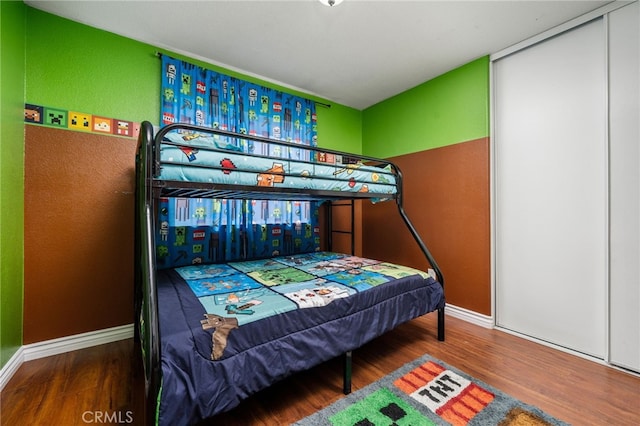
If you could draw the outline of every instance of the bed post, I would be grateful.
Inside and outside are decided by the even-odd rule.
[[[153,150],[154,142],[152,125],[145,121],[141,125],[136,161],[135,232],[135,298],[136,320],[145,372],[145,396],[147,424],[154,424],[156,418],[157,400],[161,384],[160,347],[155,270],[155,238],[153,214],[153,190],[152,186],[153,172]]]
[[[351,393],[351,388],[352,388],[351,384],[352,368],[352,351],[349,351],[344,354],[343,363],[343,393],[346,395]]]

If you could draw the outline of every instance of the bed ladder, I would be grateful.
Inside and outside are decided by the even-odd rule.
[[[327,223],[327,247],[331,252],[333,249],[334,234],[343,235],[350,235],[350,251],[351,255],[355,255],[355,208],[354,199],[349,200],[342,200],[332,201],[328,204]],[[343,209],[346,207],[350,208],[350,230],[340,229],[334,229],[334,224],[333,217],[334,209]]]

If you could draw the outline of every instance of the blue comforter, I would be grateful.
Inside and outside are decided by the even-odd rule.
[[[444,298],[441,285],[422,272],[383,262],[331,253],[315,253],[309,255],[221,265],[212,265],[164,270],[158,272],[158,297],[161,345],[162,385],[158,408],[159,425],[191,424],[235,407],[246,397],[295,372],[304,370],[358,347],[402,323],[443,306]],[[277,303],[261,302],[259,293],[278,299]],[[313,275],[312,279],[294,284],[292,276],[308,278],[305,274]],[[235,276],[230,285],[225,284],[224,276]],[[215,270],[225,270],[221,275],[215,275]],[[306,299],[323,298],[313,302]]]

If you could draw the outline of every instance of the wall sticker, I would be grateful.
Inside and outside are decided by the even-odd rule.
[[[123,137],[137,138],[140,130],[140,123],[130,121],[122,119],[105,117],[81,112],[71,111],[31,104],[25,104],[24,111],[24,119],[25,123],[29,123],[78,131],[107,134]]]

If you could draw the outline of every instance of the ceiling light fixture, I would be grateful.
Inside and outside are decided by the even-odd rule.
[[[323,5],[333,7],[331,6],[336,6],[340,4],[344,0],[319,0]]]

